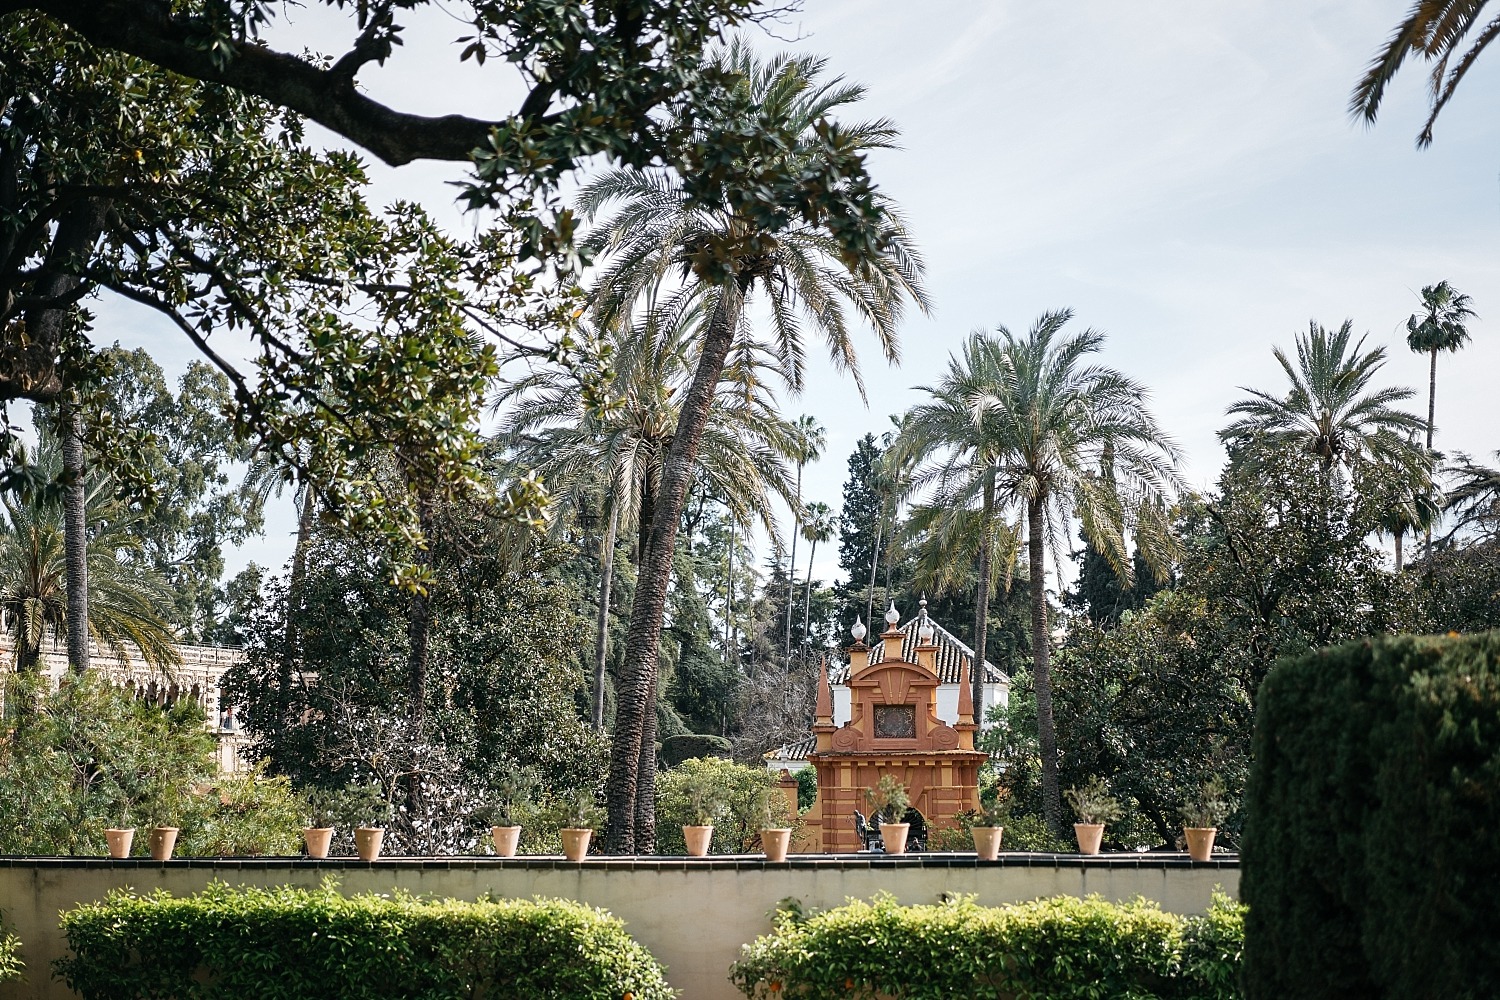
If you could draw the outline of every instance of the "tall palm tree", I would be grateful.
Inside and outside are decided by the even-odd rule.
[[[1398,25],[1384,47],[1380,49],[1350,97],[1350,112],[1370,123],[1375,121],[1387,87],[1409,54],[1433,64],[1429,77],[1430,113],[1418,137],[1418,147],[1431,144],[1435,121],[1479,55],[1500,33],[1500,16],[1485,18],[1483,12],[1489,0],[1415,0],[1405,20]]]
[[[1378,521],[1380,533],[1391,535],[1394,545],[1394,567],[1397,575],[1404,571],[1404,539],[1407,534],[1416,531],[1428,532],[1441,514],[1441,508],[1434,496],[1434,485],[1430,469],[1390,470],[1395,479],[1376,485],[1384,495],[1383,512]]]
[[[1408,345],[1413,352],[1430,354],[1429,387],[1429,405],[1426,432],[1426,448],[1432,451],[1435,420],[1435,393],[1437,356],[1439,351],[1456,352],[1468,342],[1470,336],[1464,321],[1478,316],[1472,309],[1470,297],[1457,291],[1446,280],[1434,285],[1426,286],[1420,291],[1424,312],[1411,315],[1407,320]]]
[[[1290,446],[1316,456],[1326,474],[1340,468],[1352,470],[1366,461],[1395,470],[1420,470],[1427,466],[1427,456],[1412,438],[1425,427],[1419,418],[1393,405],[1414,396],[1412,389],[1401,387],[1370,389],[1370,384],[1386,360],[1384,347],[1363,351],[1364,337],[1352,342],[1352,323],[1347,321],[1332,334],[1313,321],[1307,333],[1296,335],[1296,364],[1278,347],[1272,351],[1291,385],[1283,396],[1243,387],[1251,396],[1230,406],[1226,412],[1242,416],[1218,433],[1225,442],[1251,445],[1262,442]]]
[[[600,547],[600,586],[594,662],[593,724],[603,729],[604,683],[608,652],[608,620],[617,536],[621,531],[637,535],[636,560],[644,550],[654,514],[664,464],[680,414],[679,410],[695,366],[695,315],[676,318],[654,312],[636,327],[615,327],[605,335],[610,368],[541,369],[507,387],[495,398],[495,408],[503,410],[500,439],[520,464],[537,471],[552,492],[600,509],[606,525]],[[709,494],[721,498],[733,521],[757,521],[771,534],[777,529],[772,496],[790,503],[793,489],[786,461],[795,452],[795,428],[778,414],[767,371],[777,363],[754,344],[744,343],[727,359],[725,380],[715,390],[694,473]],[[607,385],[602,405],[591,409],[580,389],[588,381]]]
[[[652,522],[632,610],[607,790],[610,819],[606,847],[617,853],[651,849],[655,840],[650,818],[637,833],[637,799],[655,796],[651,780],[639,780],[642,739],[652,704],[676,532],[713,398],[751,296],[764,293],[769,306],[772,342],[791,386],[800,390],[804,356],[803,322],[809,320],[828,342],[835,365],[849,372],[862,389],[846,304],[873,329],[886,358],[896,358],[896,331],[907,299],[927,309],[920,261],[893,206],[869,187],[859,158],[865,151],[892,145],[896,132],[886,121],[844,127],[832,114],[862,97],[862,89],[837,81],[821,82],[822,59],[784,56],[762,63],[739,41],[710,58],[734,83],[724,100],[676,123],[719,153],[728,150],[736,172],[800,178],[800,190],[821,203],[832,195],[860,208],[831,215],[793,201],[784,215],[746,214],[734,180],[706,191],[724,172],[717,164],[698,178],[629,169],[610,172],[583,189],[578,203],[591,218],[618,206],[598,227],[591,244],[604,254],[598,311],[605,319],[630,313],[641,298],[673,282],[707,305],[693,379],[685,395],[663,470],[657,513]],[[768,132],[780,140],[759,142]]]
[[[802,475],[806,465],[820,459],[826,446],[826,429],[818,423],[814,417],[804,414],[794,422],[794,452],[792,457],[796,467],[796,502],[793,507],[793,517],[788,564],[787,614],[784,641],[784,655],[789,670],[791,655],[791,625],[794,612],[795,562],[797,539],[803,527],[803,510],[801,500]]]
[[[915,481],[932,485],[955,505],[981,509],[990,497],[991,513],[1011,509],[1024,518],[1030,589],[1033,673],[1042,761],[1043,810],[1050,829],[1061,831],[1061,810],[1046,593],[1046,556],[1062,552],[1076,520],[1087,538],[1123,577],[1131,572],[1125,535],[1134,533],[1138,550],[1161,573],[1174,554],[1166,509],[1173,493],[1181,487],[1177,448],[1146,408],[1147,388],[1109,367],[1086,362],[1102,348],[1104,335],[1093,330],[1064,334],[1072,311],[1062,310],[1042,315],[1024,337],[998,326],[995,336],[976,331],[950,365],[931,410],[911,413],[902,450],[927,456],[928,467]]]
[[[809,567],[805,585],[803,641],[805,645],[808,641],[810,625],[810,601],[812,585],[813,562],[818,543],[830,541],[837,529],[838,520],[832,509],[826,504],[818,502],[807,505],[807,517],[802,527],[802,535],[810,542]]]
[[[132,646],[153,667],[166,670],[180,663],[176,636],[164,612],[171,600],[159,578],[131,558],[139,552],[138,517],[113,498],[113,485],[107,477],[96,476],[86,482],[86,491],[88,618],[82,641],[95,640],[121,663],[127,662]],[[14,645],[17,669],[30,672],[38,667],[43,644],[49,639],[64,638],[72,651],[75,635],[69,619],[66,512],[55,492],[39,491],[4,498],[5,523],[0,528],[0,615]],[[44,440],[38,452],[38,467],[55,477],[62,463],[57,443]],[[77,663],[70,651],[70,668]]]

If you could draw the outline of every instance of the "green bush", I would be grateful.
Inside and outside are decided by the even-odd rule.
[[[619,920],[602,911],[565,900],[422,901],[405,894],[343,896],[330,884],[311,890],[290,887],[233,889],[217,882],[200,894],[179,899],[161,892],[146,896],[116,891],[104,901],[65,912],[61,923],[73,955],[57,962],[57,973],[85,1000],[129,1000],[164,997],[225,998],[422,998],[428,1000],[504,995],[572,1000],[618,1000],[629,993],[639,1000],[672,1000],[661,966],[627,934]]]
[[[1239,996],[1235,989],[1243,908],[1217,893],[1207,915],[1184,918],[1141,900],[1118,906],[1095,896],[1084,899],[1064,896],[997,908],[981,907],[968,897],[933,905],[901,906],[888,894],[805,918],[794,906],[778,912],[773,933],[745,946],[729,977],[746,997],[844,998],[877,995],[895,1000],[947,1000],[952,997],[995,996],[1028,1000],[1154,1000],[1227,1000]]]
[[[17,936],[5,930],[4,926],[0,924],[0,983],[23,978],[24,963],[20,957],[21,942]]]
[[[666,737],[662,742],[661,749],[662,757],[669,768],[675,768],[688,759],[715,757],[728,757],[732,749],[731,741],[725,737],[707,734],[683,734]]]
[[[1500,633],[1462,637],[1392,637],[1340,646],[1279,662],[1259,690],[1253,764],[1247,793],[1242,892],[1251,909],[1246,928],[1245,986],[1249,997],[1294,1000],[1298,998],[1475,998],[1500,996],[1500,899],[1495,893],[1500,864],[1489,837],[1500,824]]]
[[[763,816],[761,806],[769,790],[771,795],[782,794],[775,788],[777,777],[765,768],[742,765],[716,757],[690,759],[658,776],[656,806],[658,851],[663,854],[684,854],[686,850],[681,827],[692,822],[694,813],[691,790],[707,786],[722,805],[721,818],[716,821],[709,852],[717,854],[745,853],[756,849]]]

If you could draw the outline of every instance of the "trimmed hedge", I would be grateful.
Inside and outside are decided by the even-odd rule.
[[[774,932],[746,946],[729,976],[742,993],[751,998],[840,998],[880,996],[900,1000],[948,1000],[955,997],[993,996],[1029,1000],[1231,1000],[1240,996],[1237,987],[1243,909],[1218,893],[1207,915],[1188,917],[1167,913],[1145,900],[1117,906],[1098,897],[1058,897],[1003,907],[981,907],[968,897],[933,905],[900,906],[892,896],[882,894],[870,902],[856,901],[805,919],[794,906],[777,913]]]
[[[662,968],[647,950],[628,935],[620,921],[603,911],[565,900],[422,901],[407,894],[342,896],[331,883],[314,890],[287,887],[237,890],[217,882],[199,894],[178,899],[162,892],[144,896],[123,892],[64,913],[62,925],[73,955],[57,962],[57,971],[84,1000],[129,1000],[151,998],[225,998],[354,1000],[396,998],[436,1000],[505,995],[572,1000],[672,1000]]]
[[[662,756],[668,768],[675,768],[688,759],[716,757],[728,758],[732,750],[732,742],[725,737],[708,734],[683,734],[668,737],[662,741]]]
[[[1344,645],[1280,662],[1260,688],[1242,859],[1242,893],[1251,910],[1246,922],[1245,986],[1251,1000],[1486,998],[1500,996],[1500,859],[1491,840],[1500,823],[1500,633],[1463,637],[1391,637]]]

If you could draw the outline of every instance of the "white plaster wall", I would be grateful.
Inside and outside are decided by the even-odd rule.
[[[936,711],[939,719],[950,724],[957,719],[958,684],[945,684],[938,687],[936,697]],[[849,722],[852,715],[852,704],[851,691],[847,685],[831,685],[834,723],[841,726]],[[985,685],[983,693],[984,706],[980,717],[987,720],[981,723],[984,728],[989,728],[990,724],[987,719],[989,709],[997,704],[1008,704],[1008,686],[996,684]]]

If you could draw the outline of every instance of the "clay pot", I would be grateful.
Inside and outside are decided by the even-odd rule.
[[[760,836],[766,860],[772,862],[784,862],[787,858],[792,828],[768,828],[761,830]]]
[[[1104,824],[1092,824],[1076,823],[1074,827],[1080,854],[1087,855],[1099,855],[1103,833],[1105,828]]]
[[[890,855],[901,855],[906,853],[906,845],[909,833],[910,823],[883,823],[880,828],[884,844],[885,852]]]
[[[129,857],[133,841],[135,828],[107,828],[105,834],[110,858],[122,859]]]
[[[149,835],[149,848],[152,859],[158,861],[164,861],[171,858],[180,828],[163,826],[152,828]]]
[[[567,860],[574,862],[580,862],[586,857],[593,831],[588,828],[565,828],[560,830],[564,854]]]
[[[990,861],[997,860],[1003,833],[1003,827],[983,827],[978,826],[970,828],[974,840],[976,853],[979,860]]]
[[[493,826],[491,830],[492,840],[494,845],[496,856],[508,858],[515,856],[521,831],[521,826]]]
[[[1184,827],[1184,832],[1187,843],[1189,855],[1193,861],[1204,862],[1210,860],[1217,832],[1217,827],[1201,828]]]
[[[705,857],[708,853],[714,829],[714,825],[698,826],[684,825],[682,828],[688,856],[693,857]]]
[[[303,834],[308,857],[316,859],[327,859],[330,848],[331,840],[334,833],[334,827],[311,827],[303,829]]]
[[[355,830],[355,838],[357,853],[362,861],[372,862],[380,856],[385,832],[384,828],[372,827],[360,827]]]

